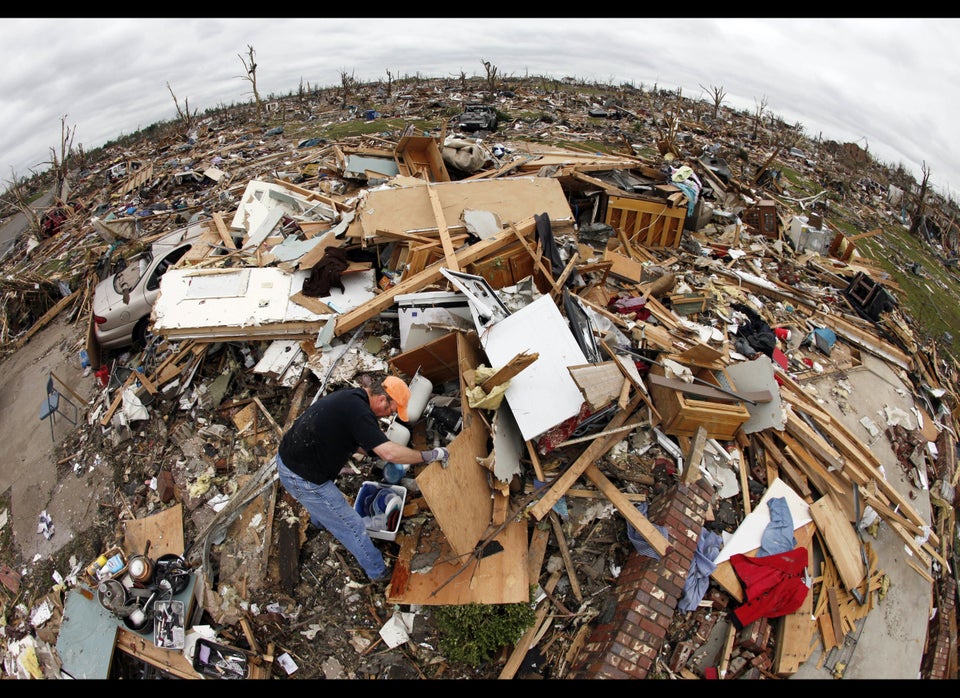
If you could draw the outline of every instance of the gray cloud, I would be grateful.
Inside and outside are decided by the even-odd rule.
[[[493,62],[504,76],[541,75],[680,89],[686,97],[710,97],[701,87],[723,86],[726,106],[752,111],[761,100],[789,123],[802,122],[808,135],[869,145],[870,153],[887,164],[902,164],[919,179],[921,163],[928,165],[935,188],[950,195],[960,186],[959,138],[954,122],[958,98],[953,88],[960,74],[960,20],[949,18],[915,19],[583,18],[115,18],[17,18],[0,21],[0,53],[5,69],[0,75],[0,168],[20,175],[50,159],[50,148],[59,146],[62,116],[76,130],[75,142],[90,150],[122,135],[177,116],[167,83],[181,102],[201,111],[215,106],[251,101],[250,84],[242,79],[241,56],[253,45],[258,63],[258,87],[262,95],[291,93],[301,84],[336,86],[343,70],[364,81],[418,74],[425,77],[483,74],[482,58]]]

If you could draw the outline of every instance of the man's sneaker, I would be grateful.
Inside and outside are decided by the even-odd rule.
[[[382,584],[390,582],[392,578],[392,569],[388,568],[386,572],[380,576],[371,580],[375,584]]]

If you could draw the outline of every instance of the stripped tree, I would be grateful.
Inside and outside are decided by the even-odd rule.
[[[706,91],[711,92],[711,97],[713,104],[713,117],[715,120],[718,116],[720,107],[726,95],[725,89],[721,86],[712,86],[708,89],[702,85],[699,86]]]
[[[255,52],[252,46],[248,44],[248,58],[245,59],[242,55],[238,54],[245,70],[245,75],[239,77],[250,82],[252,94],[256,105],[258,120],[262,120],[263,114],[263,105],[257,89],[256,74]]]
[[[196,110],[192,115],[189,108],[189,101],[186,97],[184,108],[182,111],[176,96],[168,82],[166,85],[174,101],[179,120],[183,123],[186,132],[190,131],[192,124],[192,120],[193,116],[196,116]]]

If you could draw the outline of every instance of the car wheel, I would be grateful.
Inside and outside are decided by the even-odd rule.
[[[149,330],[149,316],[145,316],[138,321],[133,330],[132,335],[133,345],[136,350],[141,350],[145,349],[152,334]]]

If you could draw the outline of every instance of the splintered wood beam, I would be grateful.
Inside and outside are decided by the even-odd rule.
[[[440,200],[434,186],[428,183],[427,188],[434,215],[437,221],[439,234],[444,253],[447,268],[453,271],[459,272],[460,268],[447,227]]]
[[[661,557],[667,554],[671,548],[669,542],[663,535],[607,477],[592,463],[584,470],[584,474],[600,490],[646,541]]]
[[[606,453],[622,437],[617,433],[595,440],[568,468],[563,474],[554,480],[549,489],[530,510],[532,514],[538,521],[548,514],[551,509],[592,463]],[[626,409],[615,415],[607,426],[607,430],[619,428],[629,421],[635,425],[640,423],[644,418],[639,415],[632,417],[633,413],[640,400],[640,396],[634,396]]]
[[[559,288],[558,284],[554,279],[551,270],[544,265],[542,258],[542,254],[539,253],[539,244],[538,250],[534,250],[524,235],[512,225],[507,225],[508,229],[514,232],[517,238],[521,243],[547,282],[551,285],[552,289],[551,295],[557,292]]]
[[[505,365],[499,369],[489,378],[482,383],[480,387],[484,392],[489,394],[493,389],[511,379],[537,360],[540,353],[524,351],[516,355]]]
[[[527,440],[525,443],[536,478],[541,482],[545,482],[546,479],[536,451],[535,446],[531,440]]]
[[[563,561],[566,568],[571,591],[579,602],[583,602],[583,598],[576,574],[576,569],[569,550],[566,539],[559,516],[555,511],[550,511],[549,518]]]
[[[212,215],[215,226],[218,233],[225,246],[230,250],[236,250],[237,248],[233,238],[230,233],[224,220],[221,213],[215,211]]]
[[[537,610],[534,622],[531,626],[517,642],[512,652],[497,679],[512,679],[520,667],[552,605],[549,599],[543,599],[541,608]],[[562,575],[560,570],[555,570],[543,588],[549,594],[553,593]]]
[[[690,447],[686,455],[686,460],[687,466],[683,474],[683,483],[689,485],[699,480],[701,476],[699,468],[703,459],[703,453],[707,438],[707,430],[703,425],[699,425],[695,433]]]

